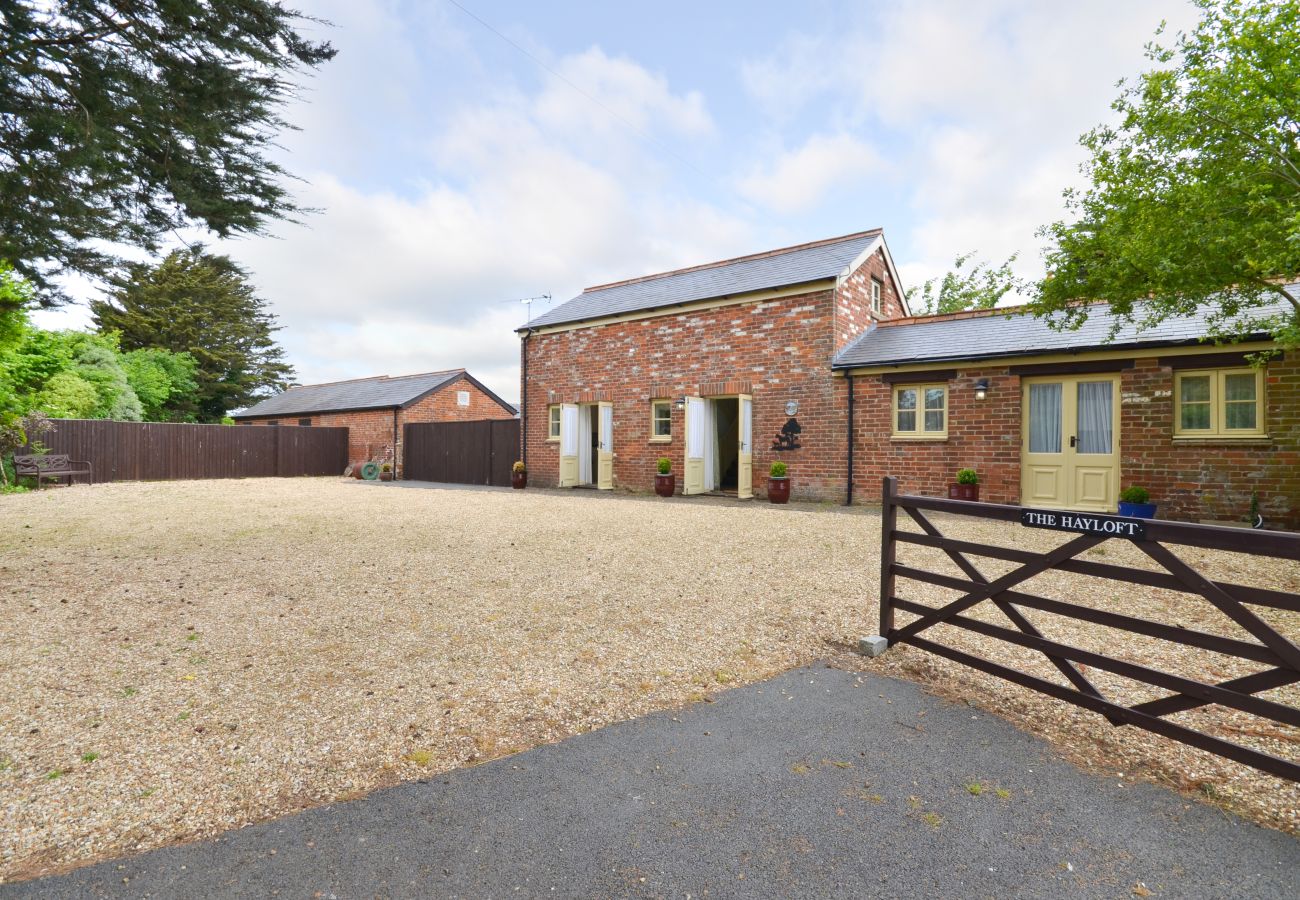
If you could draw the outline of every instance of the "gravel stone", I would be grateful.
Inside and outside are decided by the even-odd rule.
[[[0,802],[0,879],[22,878],[219,832],[492,759],[656,710],[680,706],[830,655],[840,666],[898,674],[996,712],[1058,743],[1079,762],[1174,785],[1276,828],[1300,830],[1300,787],[1136,729],[1111,727],[1099,717],[904,646],[868,661],[853,653],[858,637],[875,630],[880,518],[871,511],[535,491],[407,490],[324,478],[85,485],[0,498]],[[1239,637],[1239,630],[1205,602],[1179,594],[1047,572],[1024,589]],[[1300,591],[1300,564],[1185,549],[1183,558],[1218,579]],[[1225,680],[1259,666],[1125,635],[1124,656],[1184,674]],[[1213,707],[1176,718],[1294,759],[1298,731]],[[935,516],[936,524],[957,536],[1047,550],[1068,536]],[[945,641],[1059,680],[1044,659],[947,627]],[[1101,650],[1114,645],[1106,630],[1027,611],[1047,636]],[[1090,670],[1101,689],[1131,703],[1161,693]],[[928,548],[905,547],[899,560],[957,571]],[[903,582],[906,596],[936,605],[952,592]],[[1260,611],[1287,635],[1300,634],[1300,614]],[[1106,545],[1107,561],[1152,566],[1131,548]],[[1293,685],[1262,695],[1300,706]],[[1005,564],[978,560],[984,574],[995,578]]]

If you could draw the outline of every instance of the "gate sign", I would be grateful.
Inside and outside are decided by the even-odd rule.
[[[1136,540],[1145,540],[1145,523],[1140,519],[1065,511],[1021,509],[1021,522],[1023,526],[1099,535]]]

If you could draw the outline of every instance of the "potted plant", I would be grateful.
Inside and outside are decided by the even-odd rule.
[[[517,489],[522,489],[526,488],[527,482],[527,470],[524,461],[517,461],[512,465],[511,480],[512,488]]]
[[[675,492],[675,476],[671,471],[671,460],[666,457],[661,457],[656,461],[657,473],[655,477],[655,493],[661,497],[672,497]]]
[[[385,462],[380,465],[380,480],[385,482],[393,480],[393,467],[391,463]]]
[[[966,501],[979,501],[979,479],[976,471],[969,468],[964,468],[957,471],[955,483],[950,483],[948,487],[948,498]]]
[[[788,465],[782,461],[774,461],[771,465],[769,473],[768,490],[768,497],[771,503],[778,504],[788,503],[790,492],[790,485],[788,475]]]
[[[1118,511],[1120,515],[1124,516],[1142,518],[1154,518],[1158,506],[1150,501],[1150,495],[1148,490],[1139,486],[1130,486],[1122,491],[1119,498]]]

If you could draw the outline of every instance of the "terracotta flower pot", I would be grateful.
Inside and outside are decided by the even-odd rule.
[[[675,492],[675,473],[655,474],[655,492],[658,496],[667,498],[673,496]]]
[[[790,495],[790,481],[788,477],[769,477],[768,484],[768,497],[771,503],[778,504],[783,504],[788,503]]]
[[[527,471],[520,472],[512,471],[511,476],[511,484],[513,489],[522,489],[526,488],[527,482]]]
[[[952,483],[948,485],[948,498],[952,499],[968,501],[979,501],[979,484],[966,484]]]
[[[390,470],[390,472],[381,472],[379,478],[382,481],[387,482],[393,480],[393,474]]]

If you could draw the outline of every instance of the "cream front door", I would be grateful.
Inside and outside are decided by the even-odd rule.
[[[613,431],[612,403],[602,401],[598,406],[598,434],[597,489],[612,490]]]
[[[1119,377],[1108,375],[1064,376],[1023,379],[1022,505],[1052,507],[1111,513],[1116,507],[1119,479]]]
[[[578,484],[579,474],[579,407],[575,404],[561,404],[560,425],[559,487],[573,487]]]
[[[738,396],[738,411],[739,415],[738,430],[737,497],[742,499],[752,497],[752,396],[743,394]]]
[[[708,433],[705,400],[697,396],[686,396],[685,427],[684,479],[683,494],[688,495],[705,493],[705,469],[706,441],[714,438]]]

